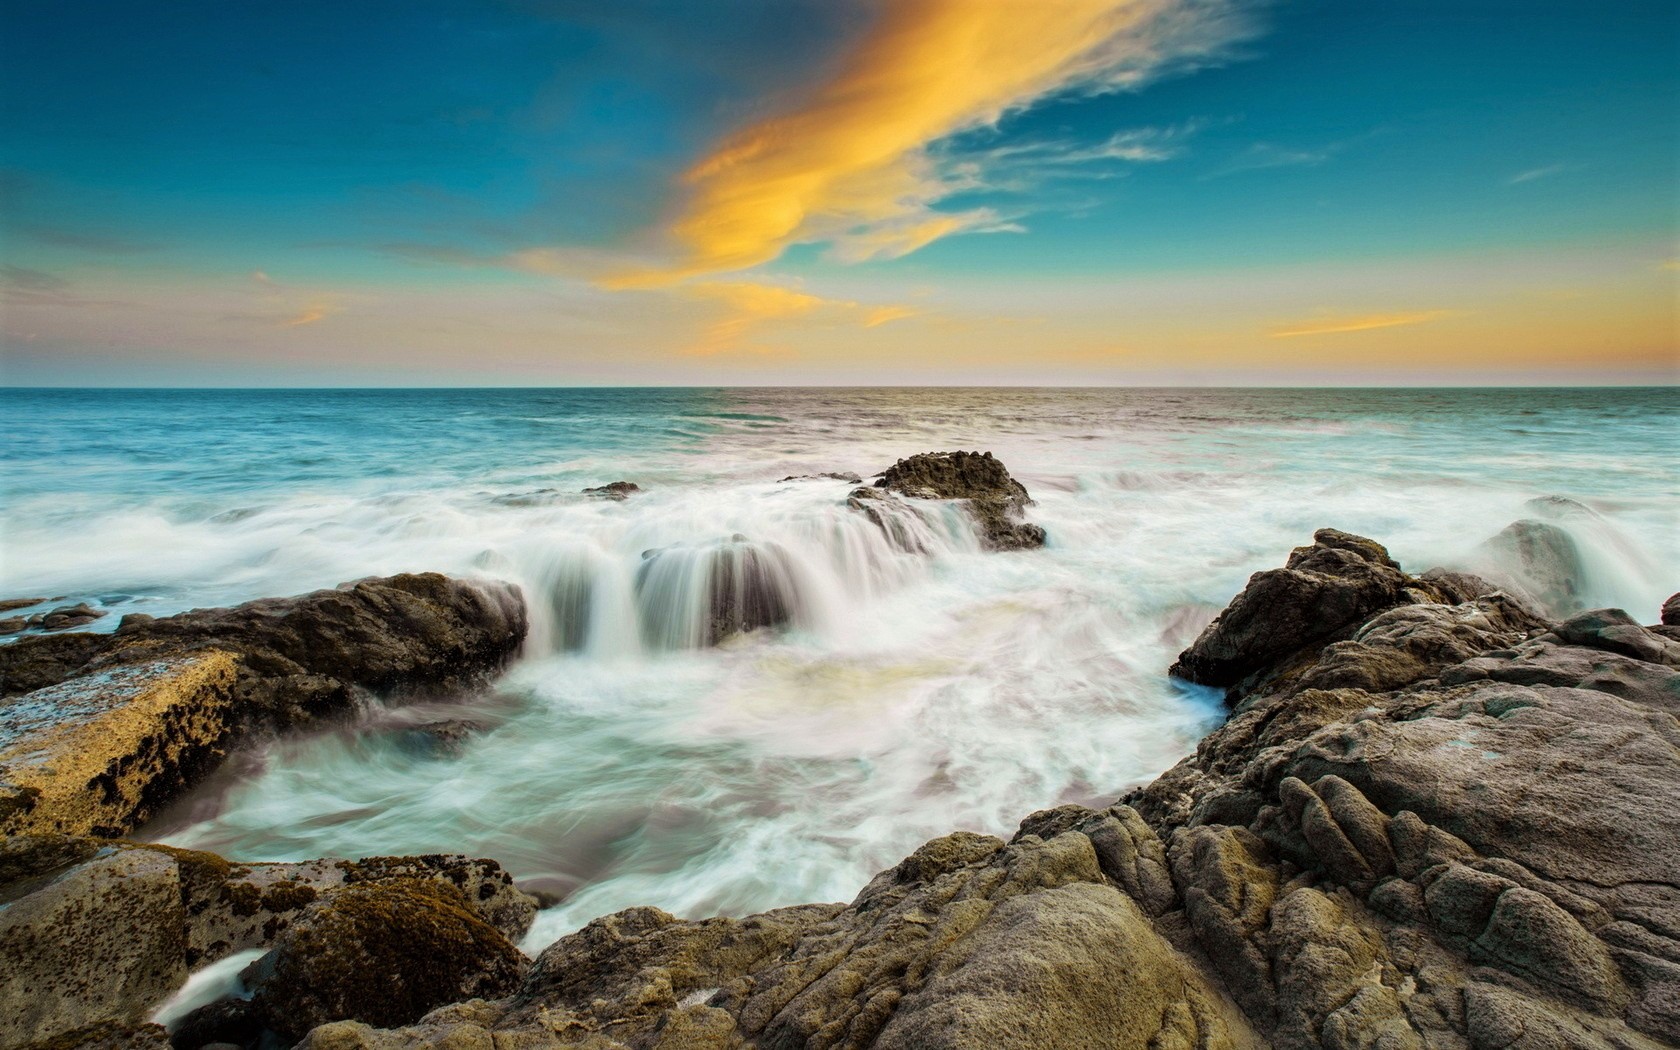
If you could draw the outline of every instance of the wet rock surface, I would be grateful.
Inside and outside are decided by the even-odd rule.
[[[0,832],[67,832],[115,836],[134,828],[219,761],[229,731],[236,671],[231,655],[213,650],[186,656],[119,665],[0,702]]]
[[[621,480],[608,483],[601,486],[582,489],[583,494],[599,499],[621,502],[627,499],[632,495],[641,491],[640,486],[633,482]]]
[[[245,982],[254,989],[252,1004],[255,1016],[270,1030],[295,1038],[330,1021],[353,1020],[388,1026],[414,1022],[433,1008],[468,999],[500,997],[516,989],[527,962],[505,935],[474,913],[466,897],[454,887],[423,879],[396,879],[350,886],[308,907],[276,940],[273,950],[249,969]]]
[[[1525,601],[1463,574],[1408,574],[1375,542],[1327,529],[1270,574],[1259,574],[1177,666],[1233,690],[1233,715],[1178,766],[1104,810],[1067,805],[1030,816],[1011,842],[962,832],[932,841],[870,883],[849,905],[811,905],[737,919],[684,921],[647,907],[606,916],[546,949],[513,995],[444,1007],[405,1027],[329,1024],[310,1032],[305,1047],[503,1046],[623,1048],[858,1047],[1624,1047],[1674,1046],[1680,1033],[1680,669],[1671,641],[1614,609],[1543,621]]]
[[[1025,509],[1033,503],[1024,485],[1012,478],[1005,466],[990,453],[959,451],[917,454],[898,461],[877,477],[873,491],[867,487],[853,492],[850,502],[854,509],[861,510],[893,535],[893,530],[871,503],[886,494],[914,499],[962,500],[974,521],[982,544],[992,550],[1011,550],[1043,547],[1046,536],[1042,527],[1023,520]]]
[[[472,688],[504,665],[524,639],[527,618],[519,591],[510,585],[454,580],[436,573],[367,580],[294,598],[261,600],[232,608],[196,610],[165,618],[130,615],[113,634],[74,633],[24,637],[0,648],[0,829],[126,834],[218,762],[228,741],[249,729],[292,726],[350,711],[364,692],[423,695]]]
[[[15,835],[0,841],[0,995],[0,1048],[56,1041],[67,1047],[104,1039],[112,1046],[163,1044],[161,1033],[141,1024],[185,979],[187,971],[243,950],[270,947],[295,926],[349,893],[367,896],[395,886],[407,895],[449,900],[450,922],[466,926],[516,968],[524,964],[507,955],[507,944],[525,934],[537,909],[534,900],[513,887],[510,876],[494,862],[455,856],[399,857],[241,865],[211,854],[159,846],[65,835]],[[200,1017],[201,1028],[209,1031],[211,1018]]]

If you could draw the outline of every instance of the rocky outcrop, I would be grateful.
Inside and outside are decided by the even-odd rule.
[[[982,544],[990,550],[1010,550],[1043,547],[1046,537],[1042,527],[1022,520],[1025,508],[1033,502],[1024,486],[1010,476],[1005,466],[990,453],[958,451],[920,454],[901,459],[877,477],[874,489],[864,488],[853,491],[850,502],[853,507],[869,515],[896,540],[903,541],[872,502],[890,496],[931,500],[961,500],[973,519]]]
[[[601,486],[582,489],[583,494],[599,499],[621,502],[627,499],[632,495],[641,491],[640,486],[633,482],[619,480]]]
[[[24,637],[0,648],[0,831],[53,830],[119,835],[134,828],[216,763],[232,736],[255,727],[285,727],[348,711],[362,692],[425,694],[467,688],[502,667],[524,639],[526,620],[522,599],[513,586],[454,580],[434,573],[369,580],[289,599],[266,599],[227,609],[197,610],[166,618],[126,616],[116,633]]]
[[[602,918],[544,951],[516,993],[498,1000],[452,1004],[398,1029],[343,1022],[314,1029],[305,1047],[384,1048],[443,1045],[622,1048],[1047,1047],[1513,1048],[1673,1046],[1680,1029],[1680,657],[1671,640],[1610,609],[1545,623],[1525,603],[1461,574],[1409,575],[1375,542],[1326,530],[1272,574],[1259,574],[1177,666],[1237,688],[1232,717],[1174,769],[1105,810],[1069,805],[1029,816],[1011,842],[962,832],[931,842],[873,881],[849,904],[791,908],[742,919],[683,921],[646,907]]]
[[[1284,568],[1254,573],[1246,587],[1178,659],[1169,673],[1202,685],[1236,687],[1260,673],[1272,671],[1288,658],[1347,634],[1379,611],[1410,601],[1406,588],[1411,581],[1379,543],[1332,529],[1321,529],[1314,535],[1314,545],[1293,550]]]
[[[536,902],[513,887],[510,877],[495,862],[447,856],[312,861],[294,864],[237,864],[213,855],[158,846],[63,835],[16,835],[0,841],[0,1015],[0,1049],[40,1043],[59,1045],[151,1045],[161,1037],[140,1023],[181,984],[189,970],[243,950],[269,947],[296,925],[352,893],[360,900],[394,887],[406,895],[447,899],[452,921],[496,948],[490,955],[518,968],[506,945],[529,929]],[[473,977],[459,988],[484,988]]]
[[[189,655],[122,665],[43,688],[0,705],[0,833],[63,832],[117,836],[139,825],[218,760],[228,731],[236,672],[234,659],[225,652],[211,650]]]

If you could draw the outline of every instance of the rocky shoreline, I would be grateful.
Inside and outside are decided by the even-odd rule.
[[[1172,666],[1177,678],[1226,690],[1231,716],[1185,760],[1104,810],[1067,805],[1028,816],[1010,841],[962,831],[927,842],[850,901],[689,922],[647,907],[605,915],[527,960],[515,946],[538,907],[494,861],[439,856],[257,865],[121,839],[244,734],[343,712],[364,692],[452,690],[492,675],[518,648],[526,623],[517,591],[430,575],[367,581],[336,591],[124,624],[114,635],[46,635],[0,649],[0,826],[0,1046],[395,1048],[399,1047],[780,1048],[1651,1047],[1680,1044],[1680,595],[1647,627],[1617,609],[1558,614],[1473,575],[1436,570],[1413,576],[1373,540],[1325,528],[1279,568],[1258,573]],[[967,499],[986,547],[1041,545],[1044,531],[1020,520],[1027,493],[988,455],[938,454],[902,462],[856,500]],[[193,968],[260,953],[243,977],[251,996],[212,1002],[165,1030],[145,1022]]]

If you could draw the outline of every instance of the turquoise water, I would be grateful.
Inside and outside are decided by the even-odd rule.
[[[604,911],[642,902],[692,916],[851,896],[869,876],[927,838],[959,827],[1003,833],[1036,807],[1109,797],[1181,758],[1219,714],[1214,698],[1164,679],[1171,657],[1247,579],[1327,524],[1382,539],[1406,565],[1496,569],[1478,545],[1550,494],[1578,500],[1591,511],[1559,522],[1581,551],[1588,603],[1621,605],[1646,620],[1680,583],[1680,400],[1672,390],[747,390],[201,391],[0,391],[6,438],[0,457],[0,596],[38,596],[156,614],[307,590],[373,574],[422,569],[509,579],[525,589],[535,624],[526,652],[492,694],[419,709],[370,706],[356,725],[253,747],[150,833],[248,859],[456,850],[499,858],[530,884],[564,897],[531,935],[539,943]],[[778,479],[830,470],[873,474],[904,454],[942,448],[991,449],[1031,490],[1050,548],[1006,555],[978,552],[953,511],[931,506],[916,522],[927,553],[905,554],[845,505],[846,483]],[[796,622],[715,648],[687,648],[682,631],[649,631],[693,612],[637,605],[632,578],[645,550],[701,547],[738,536],[787,551]],[[452,757],[416,748],[404,725],[464,713],[490,726]],[[646,490],[623,504],[587,500],[579,489],[624,478]]]

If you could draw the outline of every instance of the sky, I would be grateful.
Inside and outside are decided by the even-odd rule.
[[[1673,383],[1680,368],[1680,6],[1671,1],[1409,0],[707,0],[422,0],[270,4],[10,1],[0,14],[0,384],[180,386],[938,384],[1115,385]]]

